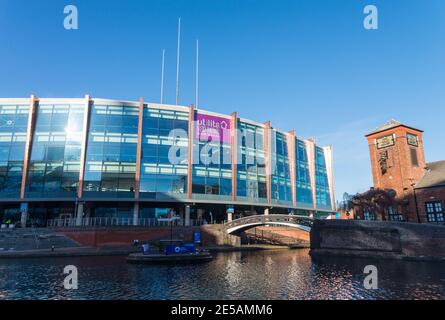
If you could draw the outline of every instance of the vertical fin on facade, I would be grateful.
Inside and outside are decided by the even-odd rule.
[[[272,196],[271,191],[271,145],[270,147],[271,139],[271,122],[269,121],[264,124],[264,144],[265,162],[266,180],[267,194],[268,204],[271,205],[271,200]]]
[[[195,110],[194,105],[190,105],[189,108],[189,123],[188,132],[189,130],[188,137],[188,166],[187,185],[187,189],[188,199],[191,200],[193,196],[192,188],[193,164],[193,156],[194,138],[193,140],[195,126],[194,123],[195,114]]]
[[[294,207],[296,207],[297,203],[296,198],[296,156],[295,135],[295,131],[293,130],[287,134],[287,143],[288,149],[289,163],[291,179],[291,183],[292,201]]]
[[[28,115],[28,119],[27,128],[25,148],[23,167],[22,179],[21,186],[20,198],[23,199],[25,198],[26,186],[28,171],[29,162],[30,156],[33,137],[35,123],[36,111],[37,105],[39,101],[37,97],[31,94],[30,101],[30,107]]]
[[[83,195],[83,191],[84,177],[86,161],[86,153],[88,137],[88,133],[90,114],[90,109],[92,101],[90,96],[86,94],[85,99],[85,108],[83,124],[81,154],[80,161],[79,180],[77,194],[78,199],[81,199]]]
[[[143,128],[144,105],[144,99],[140,98],[139,104],[138,123],[137,149],[136,152],[136,163],[135,186],[135,199],[139,199],[140,191],[140,186],[141,168],[142,150]]]
[[[330,193],[331,205],[331,209],[335,211],[335,203],[334,186],[333,165],[333,148],[332,146],[323,147],[323,148],[325,156],[326,166],[328,178],[329,187]]]
[[[307,139],[309,140],[305,140],[307,150],[309,166],[309,171],[311,182],[311,187],[313,204],[313,208],[316,209],[317,205],[316,200],[316,191],[315,170],[315,141],[312,139]]]
[[[237,132],[238,122],[238,116],[236,112],[235,112],[231,114],[231,155],[232,165],[231,163],[232,171],[232,200],[236,202],[237,196],[237,174],[238,140]]]

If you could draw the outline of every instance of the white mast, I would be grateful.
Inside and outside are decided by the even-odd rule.
[[[196,42],[196,102],[195,100],[196,110],[200,109],[199,108],[199,39],[197,39]]]
[[[164,80],[165,62],[165,49],[163,49],[162,52],[162,66],[161,83],[161,96],[160,103],[163,104],[164,88]]]
[[[176,84],[176,105],[180,104],[179,103],[179,74],[180,56],[180,45],[181,27],[181,18],[179,18],[178,27],[178,34],[177,53],[177,61]]]

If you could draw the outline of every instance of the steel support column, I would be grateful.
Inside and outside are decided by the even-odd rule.
[[[190,226],[191,224],[191,218],[190,220],[191,212],[191,207],[190,205],[186,205],[185,208],[185,226]]]

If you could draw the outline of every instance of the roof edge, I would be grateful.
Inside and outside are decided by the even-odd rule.
[[[414,127],[402,124],[399,125],[395,126],[391,128],[381,130],[377,131],[373,131],[365,135],[365,137],[367,137],[381,133],[387,131],[392,130],[399,127],[404,127],[413,130],[423,133],[425,131]]]

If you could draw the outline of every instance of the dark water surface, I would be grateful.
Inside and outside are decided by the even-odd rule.
[[[127,265],[124,257],[96,257],[14,260],[0,260],[0,299],[232,299],[236,300],[243,299],[445,299],[445,263],[406,262],[398,261],[376,261],[365,259],[348,259],[342,258],[314,260],[309,256],[307,250],[272,251],[221,253],[215,255],[215,259],[209,263],[180,266],[169,266]],[[363,283],[364,277],[363,268],[370,264],[376,265],[379,272],[379,290],[365,290]],[[63,270],[66,265],[75,265],[79,272],[79,289],[68,291],[63,288],[64,277]]]

